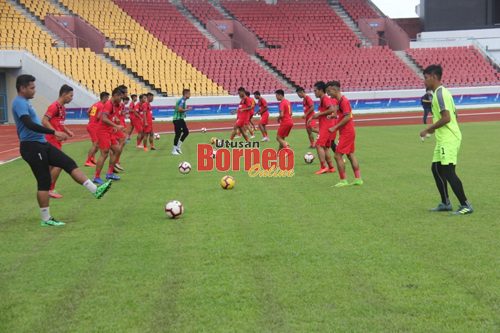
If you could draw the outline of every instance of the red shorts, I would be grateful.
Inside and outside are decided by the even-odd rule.
[[[259,122],[260,124],[264,125],[268,125],[269,116],[269,112],[265,112],[261,114],[261,118]]]
[[[343,133],[339,136],[339,140],[337,145],[336,152],[343,154],[347,154],[354,153],[355,149],[355,133]]]
[[[61,150],[62,146],[62,141],[57,140],[54,135],[45,135],[47,142],[51,144],[57,148]]]
[[[335,139],[336,135],[336,131],[335,133],[330,133],[327,128],[319,131],[315,145],[317,146],[321,146],[329,148],[331,147],[331,141]]]
[[[312,119],[311,124],[309,125],[307,124],[309,119],[311,118],[305,120],[306,129],[308,129],[316,127],[316,119]]]
[[[280,124],[279,129],[278,127],[277,135],[281,137],[287,137],[289,134],[293,126],[293,123],[288,123],[290,124]]]
[[[91,140],[93,143],[98,142],[97,131],[97,126],[92,124],[88,124],[87,126],[87,130],[90,135],[91,139]]]
[[[123,139],[121,138],[125,139],[125,135],[123,131],[117,131],[113,133],[114,135],[116,140]]]
[[[97,135],[99,143],[99,149],[110,149],[112,145],[118,145],[118,142],[116,138],[114,133],[107,131],[97,131]]]
[[[250,111],[249,121],[251,119],[252,119],[255,114],[255,111],[254,110]]]
[[[250,112],[246,112],[246,114],[244,116],[244,120],[245,120],[244,124],[247,125],[248,125],[251,123],[249,122],[251,117]]]
[[[132,119],[132,123],[137,132],[142,132],[143,130],[143,126],[141,120],[135,117]]]
[[[148,122],[148,126],[144,126],[143,128],[143,132],[146,133],[154,132],[153,131],[153,126],[152,122]]]
[[[243,128],[245,124],[245,119],[242,117],[241,117],[237,119],[236,124],[238,127]]]

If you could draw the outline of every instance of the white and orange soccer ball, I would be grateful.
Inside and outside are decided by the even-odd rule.
[[[234,188],[235,184],[235,179],[231,176],[224,176],[221,180],[221,187],[226,190]]]
[[[174,200],[167,203],[165,207],[165,212],[168,217],[172,219],[178,218],[183,213],[184,209],[182,204],[178,201]]]
[[[156,140],[160,139],[160,134],[156,133],[154,135],[154,139]]]
[[[178,168],[180,173],[184,174],[188,174],[191,170],[191,166],[190,163],[186,162],[181,162]]]
[[[309,164],[313,162],[315,158],[314,154],[310,152],[307,152],[304,156],[304,158],[305,162]]]
[[[204,127],[202,128],[201,129],[201,133],[204,133],[208,130]]]

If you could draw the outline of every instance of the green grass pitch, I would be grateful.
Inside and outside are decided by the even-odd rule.
[[[51,201],[51,214],[68,225],[62,227],[41,227],[39,211],[35,197],[36,185],[28,166],[22,159],[0,166],[2,177],[0,197],[0,332],[433,332],[500,332],[500,236],[498,169],[499,122],[460,124],[464,136],[457,171],[475,211],[473,215],[457,217],[428,212],[440,202],[430,170],[435,138],[421,142],[418,135],[423,126],[357,127],[357,155],[365,185],[361,187],[333,188],[339,174],[315,175],[320,162],[306,165],[301,157],[309,150],[305,130],[293,130],[289,141],[296,154],[295,176],[291,178],[250,178],[246,172],[196,172],[196,143],[208,143],[211,137],[228,138],[230,133],[192,133],[182,147],[183,156],[170,156],[173,135],[163,135],[156,143],[158,150],[146,152],[127,144],[121,163],[125,171],[102,200],[97,200],[63,173],[56,188],[65,198]],[[90,144],[84,142],[66,145],[62,148],[82,166]],[[180,200],[186,209],[178,220],[166,219],[164,207],[169,200]],[[237,179],[234,190],[222,190],[220,180],[226,173]],[[176,167],[183,161],[191,162],[193,169],[189,175],[180,174]],[[276,148],[278,144],[273,140],[261,146]],[[353,181],[353,173],[347,164],[348,181]],[[94,168],[84,168],[91,178]],[[457,208],[457,198],[451,195],[452,203]]]

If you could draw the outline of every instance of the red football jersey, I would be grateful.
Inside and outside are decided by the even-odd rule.
[[[124,110],[125,112],[125,107],[124,103],[121,103],[120,102],[118,111],[116,115],[117,119],[119,119],[120,123],[120,125],[125,126],[125,120],[126,116],[123,113]]]
[[[308,110],[309,112],[310,107],[314,105],[314,103],[311,97],[306,95],[306,96],[303,100],[303,106],[304,114],[307,114]],[[308,119],[314,116],[314,112],[312,112],[305,118]]]
[[[134,113],[135,108],[135,104],[132,100],[129,105],[129,118],[131,118],[131,119],[135,117],[135,111]]]
[[[346,97],[344,96],[343,95],[339,102],[338,117],[338,122],[339,122],[345,117],[349,117],[349,121],[343,126],[339,128],[339,134],[355,132],[354,131],[354,129],[352,109],[350,103]]]
[[[118,104],[113,104],[109,99],[104,105],[102,110],[101,112],[102,114],[106,114],[111,122],[115,122],[115,118],[120,109],[120,105]],[[112,133],[114,129],[114,127],[106,124],[102,121],[102,115],[101,117],[101,121],[100,121],[98,126],[98,130],[103,131],[108,131]]]
[[[280,103],[279,107],[279,111],[282,112],[283,110],[283,117],[281,120],[281,124],[293,124],[292,115],[292,111],[291,104],[287,99],[283,99]]]
[[[145,120],[149,123],[147,124],[151,124],[153,121],[152,107],[151,107],[150,103],[146,102],[143,105],[143,111],[146,111],[146,118]]]
[[[100,101],[93,104],[90,109],[89,121],[89,125],[90,124],[94,126],[97,126],[99,122],[98,116],[102,111],[104,105],[103,105]]]
[[[66,115],[66,110],[64,106],[55,101],[55,102],[51,104],[48,108],[46,113],[44,114],[51,120],[49,121],[54,130],[58,131],[62,131],[64,130],[64,126]]]
[[[267,101],[262,97],[261,97],[258,102],[259,107],[259,111],[263,110],[267,105],[268,107]],[[262,113],[268,112],[268,110],[267,110],[264,112]]]
[[[338,102],[334,99],[330,99],[326,94],[320,101],[320,103],[318,109],[319,112],[323,112],[327,110],[329,106],[334,105],[332,106],[337,106]],[[321,115],[323,116],[319,116],[319,129],[327,129],[336,125],[336,119],[327,120],[328,115]]]

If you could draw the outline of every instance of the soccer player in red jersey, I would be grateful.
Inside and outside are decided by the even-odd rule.
[[[91,138],[92,146],[89,151],[85,166],[90,167],[95,167],[95,161],[94,157],[99,148],[98,147],[97,129],[99,122],[100,118],[100,114],[104,105],[109,98],[109,93],[105,92],[101,92],[100,96],[100,100],[92,105],[86,112],[89,117],[89,121],[87,125],[87,130]]]
[[[49,106],[42,120],[42,125],[50,129],[60,132],[64,132],[73,138],[73,133],[69,129],[65,127],[66,110],[64,105],[70,103],[73,98],[73,88],[65,84],[60,89],[59,94],[59,98]],[[50,166],[51,180],[51,184],[49,192],[49,196],[53,198],[63,198],[55,189],[55,184],[62,170],[62,168]],[[45,136],[47,141],[48,142],[56,147],[60,150],[62,150],[62,141],[57,140],[54,135],[50,135],[46,134]]]
[[[143,127],[143,106],[146,101],[147,96],[145,94],[141,94],[139,97],[138,103],[135,104],[134,109],[134,126],[138,134],[137,135],[137,142],[136,147],[139,148],[143,148],[142,141],[144,136]]]
[[[331,140],[332,134],[328,130],[335,125],[337,116],[336,114],[337,110],[337,104],[335,99],[330,99],[326,94],[326,85],[323,81],[315,82],[314,89],[315,97],[320,98],[319,109],[318,107],[319,112],[314,114],[313,117],[308,120],[309,126],[313,119],[319,119],[319,129],[317,139],[315,144],[320,162],[321,166],[319,171],[315,174],[321,174],[329,172],[335,172],[329,149],[331,146]],[[327,169],[326,163],[328,163],[328,167]],[[332,115],[331,118],[327,116]]]
[[[280,89],[275,92],[276,98],[280,103],[279,108],[279,115],[277,120],[280,125],[278,129],[276,138],[279,143],[279,150],[289,147],[285,139],[289,134],[293,126],[292,114],[292,110],[290,102],[284,97],[284,91]]]
[[[108,170],[105,179],[120,180],[121,178],[114,175],[114,167],[117,159],[120,154],[120,147],[118,144],[115,133],[123,130],[123,127],[117,123],[116,115],[120,110],[120,103],[124,92],[120,88],[115,88],[112,93],[111,99],[104,104],[101,114],[101,118],[98,127],[97,134],[101,153],[96,165],[95,176],[94,174],[93,182],[101,184],[105,182],[100,178],[100,174],[105,161],[107,158],[110,150],[113,152],[110,157]]]
[[[152,108],[150,103],[154,100],[154,94],[150,93],[147,93],[147,101],[143,105],[143,133],[144,131],[143,147],[144,151],[148,151],[147,144],[147,139],[149,135],[149,139],[151,150],[156,150],[153,144],[154,134],[153,128],[153,124],[154,116],[153,118]]]
[[[126,120],[125,122],[127,112],[126,109],[125,105],[128,104],[129,99],[128,97],[124,97],[123,99],[122,97],[122,101],[120,104],[120,109],[116,117],[119,121],[119,125],[120,125],[124,128],[122,131],[118,131],[115,133],[120,147],[120,152],[124,152],[123,151],[124,147],[126,143],[126,132],[127,134],[126,125]],[[122,171],[124,170],[119,163],[120,162],[121,153],[120,154],[117,158],[117,162],[116,160],[115,168]]]
[[[254,123],[253,123],[252,119],[255,113],[255,108],[256,104],[254,99],[250,96],[250,92],[246,90],[245,94],[247,98],[248,99],[249,99],[252,105],[251,109],[248,112],[247,120],[245,124],[245,126],[248,130],[250,133],[250,138],[255,138],[253,130],[255,129]]]
[[[259,122],[259,128],[263,135],[263,140],[262,138],[261,142],[266,142],[270,141],[268,137],[266,126],[268,124],[269,114],[267,102],[261,95],[259,91],[257,91],[253,93],[255,97],[258,101],[259,111],[258,109],[257,114],[261,116],[261,118]]]
[[[334,186],[339,187],[349,185],[363,185],[363,182],[360,176],[359,164],[354,154],[355,148],[355,132],[352,111],[350,103],[346,97],[341,93],[340,84],[338,81],[332,81],[327,84],[327,88],[329,91],[329,95],[338,101],[338,112],[337,110],[338,120],[336,125],[330,128],[329,132],[333,133],[338,130],[339,134],[339,138],[335,153],[335,158],[341,181]],[[345,163],[343,157],[344,154],[346,154],[351,163],[352,168],[355,175],[355,180],[352,184],[348,184],[345,174]]]
[[[135,113],[134,111],[135,105],[137,101],[137,95],[133,94],[132,96],[131,94],[131,101],[128,108],[129,111],[128,112],[130,123],[130,128],[128,132],[127,141],[130,141],[131,139],[131,135],[135,127],[134,124]]]
[[[241,100],[240,105],[237,111],[238,115],[236,123],[234,127],[231,135],[230,140],[233,140],[236,134],[237,130],[240,130],[242,136],[244,137],[245,141],[249,141],[245,129],[245,125],[246,119],[248,115],[248,111],[250,111],[252,107],[252,102],[246,97],[245,90],[242,86],[238,90],[238,94]],[[232,111],[233,115],[236,112]]]
[[[303,99],[304,114],[301,119],[305,119],[306,130],[310,143],[310,148],[315,148],[315,144],[314,139],[313,132],[318,133],[318,130],[316,126],[316,121],[314,118],[309,125],[309,119],[313,117],[315,109],[314,108],[314,103],[311,97],[306,94],[304,88],[299,87],[295,90],[298,96]]]

